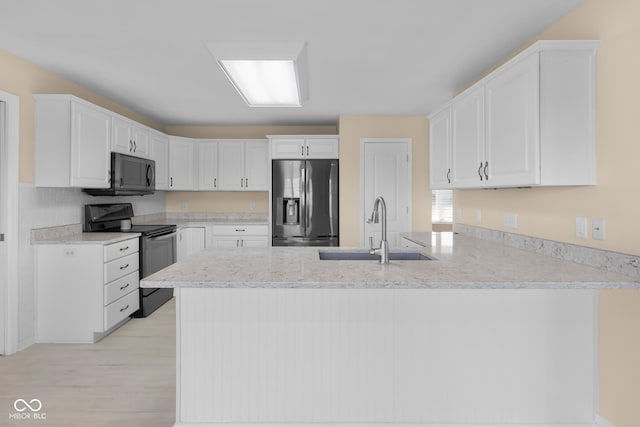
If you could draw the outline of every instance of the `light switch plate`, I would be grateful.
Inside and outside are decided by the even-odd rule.
[[[581,217],[577,217],[576,220],[575,225],[575,229],[576,237],[585,239],[588,238],[588,222],[587,218]]]
[[[595,219],[593,220],[592,229],[592,236],[594,240],[605,240],[605,220],[603,219]]]

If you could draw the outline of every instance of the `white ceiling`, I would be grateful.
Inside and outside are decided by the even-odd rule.
[[[0,47],[121,103],[166,125],[191,124],[335,124],[339,115],[427,115],[477,76],[539,33],[584,0],[55,0],[0,0]],[[309,73],[309,99],[302,108],[250,108],[245,104],[214,61],[206,46],[209,41],[306,41],[308,45]]]

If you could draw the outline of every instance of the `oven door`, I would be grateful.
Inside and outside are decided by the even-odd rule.
[[[141,239],[141,248],[140,257],[141,259],[140,280],[176,262],[177,238],[176,240],[177,232],[170,233],[157,236],[143,236]],[[156,290],[152,288],[141,288],[144,297]]]

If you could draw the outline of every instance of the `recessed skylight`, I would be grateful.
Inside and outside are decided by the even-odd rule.
[[[226,75],[248,105],[259,107],[300,107],[307,97],[306,80],[306,43],[226,42],[209,42],[207,46]]]

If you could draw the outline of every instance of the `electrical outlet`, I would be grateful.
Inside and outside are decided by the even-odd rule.
[[[575,229],[576,237],[585,239],[588,238],[588,222],[587,218],[581,217],[577,217],[575,223]]]
[[[480,209],[477,209],[475,215],[476,223],[481,223],[482,221],[482,213]]]
[[[254,212],[256,208],[256,206],[254,202],[250,202],[249,205],[249,210],[250,212]]]
[[[593,219],[592,230],[592,235],[593,239],[598,240],[605,240],[605,220],[603,219]]]
[[[186,210],[184,211],[188,210],[188,202],[182,202],[182,210]]]
[[[518,228],[518,214],[514,213],[505,212],[503,215],[503,225],[506,227],[516,229]]]

